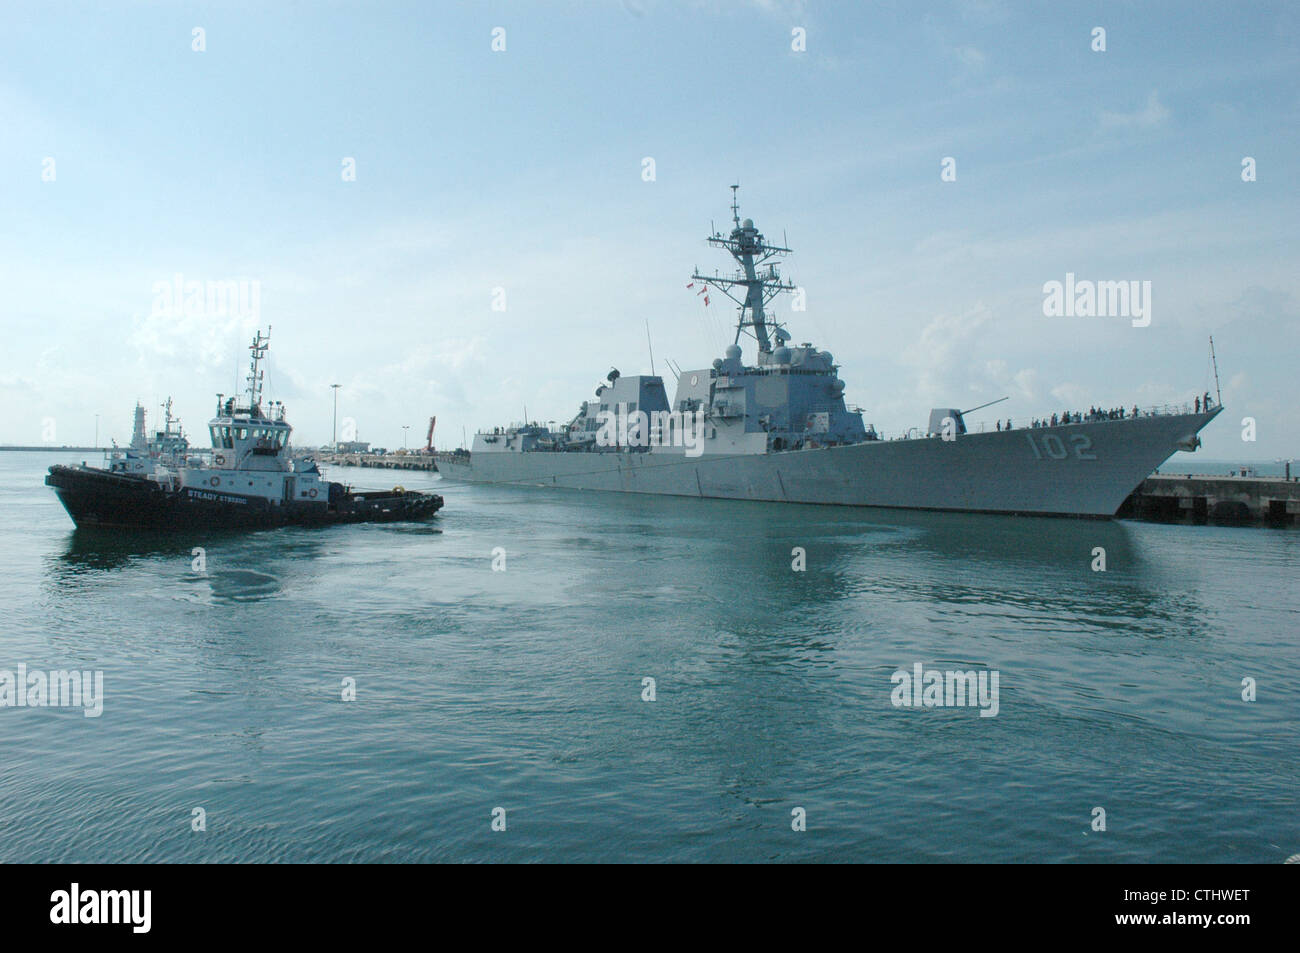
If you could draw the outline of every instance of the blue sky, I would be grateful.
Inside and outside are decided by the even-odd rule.
[[[520,418],[568,419],[612,365],[629,374],[648,369],[645,322],[650,322],[656,359],[703,368],[730,342],[724,298],[706,310],[685,284],[692,269],[726,266],[702,239],[729,216],[730,184],[740,182],[742,213],[795,249],[784,272],[807,291],[807,312],[778,311],[794,335],[835,353],[851,402],[888,435],[925,423],[930,406],[970,406],[1010,394],[991,415],[1024,419],[1066,408],[1188,400],[1208,387],[1207,336],[1214,333],[1228,411],[1205,433],[1207,458],[1260,459],[1300,455],[1295,381],[1300,342],[1299,6],[1282,4],[666,2],[576,3],[233,3],[9,4],[0,34],[0,276],[3,280],[0,443],[41,443],[43,422],[55,421],[58,443],[89,443],[98,412],[104,433],[125,439],[135,399],[154,407],[171,393],[190,430],[201,431],[217,391],[231,392],[255,321],[243,317],[154,315],[155,282],[244,279],[260,283],[260,323],[273,325],[269,393],[286,402],[301,445],[330,439],[332,382],[362,438],[393,447],[437,413],[442,446],[459,443],[460,432]],[[1070,272],[1087,279],[1152,281],[1152,319],[1044,317],[1042,285]],[[1257,419],[1257,443],[1240,440],[1244,416]],[[1242,157],[1256,159],[1258,181],[1241,181]],[[1092,27],[1106,28],[1106,52],[1090,49]],[[956,158],[957,181],[940,181],[945,156]],[[342,181],[343,157],[356,158],[356,181]],[[793,28],[806,30],[806,52],[791,50]],[[491,50],[493,28],[505,28],[506,51]],[[506,311],[492,310],[493,288],[505,288]],[[192,50],[193,28],[205,30],[205,52]],[[643,158],[655,159],[655,181],[642,180]]]

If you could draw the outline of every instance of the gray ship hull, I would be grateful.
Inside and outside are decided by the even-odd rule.
[[[655,448],[637,452],[476,451],[467,457],[444,457],[438,462],[443,478],[452,481],[760,501],[1108,518],[1113,516],[1130,493],[1175,451],[1195,448],[1197,434],[1219,411],[1206,413],[1159,415],[987,433],[964,434],[950,441],[932,437],[763,454],[686,456],[680,448]]]

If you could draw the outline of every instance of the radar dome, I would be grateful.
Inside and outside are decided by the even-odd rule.
[[[822,351],[820,356],[823,358],[828,365],[832,365],[834,362],[832,353],[828,351]]]
[[[729,360],[739,360],[741,356],[741,348],[734,344],[727,347],[725,352],[725,357]]]
[[[775,349],[773,356],[774,362],[778,364],[789,364],[791,359],[791,353],[789,348],[783,346]]]
[[[746,229],[752,229],[754,226],[753,220],[749,218],[745,218],[742,223],[742,227]]]
[[[712,365],[715,370],[721,369],[723,363],[722,359],[718,358],[713,360]]]

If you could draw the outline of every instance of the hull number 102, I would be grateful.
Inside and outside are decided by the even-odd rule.
[[[1038,437],[1030,431],[1026,431],[1026,436],[1037,460],[1051,459],[1060,460],[1067,458],[1072,450],[1075,457],[1080,460],[1097,460],[1096,455],[1092,448],[1091,438],[1085,434],[1069,434],[1069,449],[1059,435],[1048,433]]]

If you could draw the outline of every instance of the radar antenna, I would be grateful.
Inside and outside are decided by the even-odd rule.
[[[713,285],[738,304],[739,316],[735,340],[737,344],[742,333],[750,333],[757,341],[761,354],[773,351],[768,331],[780,326],[766,314],[766,307],[777,294],[795,290],[793,283],[783,280],[776,267],[775,260],[791,252],[788,247],[769,245],[750,219],[740,220],[737,193],[739,186],[733,184],[733,229],[728,238],[715,231],[707,240],[711,245],[726,249],[740,266],[734,277],[708,276],[694,272],[691,279]]]

